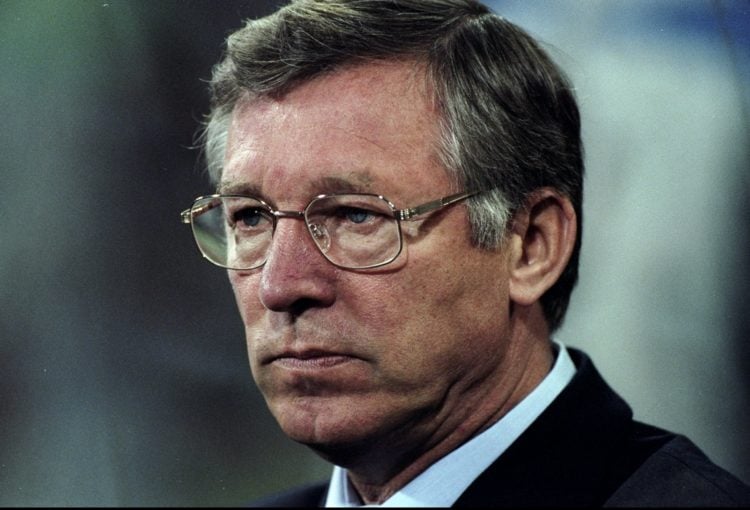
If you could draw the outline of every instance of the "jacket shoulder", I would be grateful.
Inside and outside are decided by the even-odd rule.
[[[611,507],[666,506],[735,507],[750,506],[750,487],[730,473],[712,462],[697,446],[684,436],[677,435],[654,452],[632,473],[604,504]]]

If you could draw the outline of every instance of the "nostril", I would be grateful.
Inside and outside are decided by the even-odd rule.
[[[294,317],[298,317],[304,314],[304,312],[310,309],[321,307],[322,305],[318,300],[310,298],[300,298],[294,302],[288,307],[287,311],[290,316]]]

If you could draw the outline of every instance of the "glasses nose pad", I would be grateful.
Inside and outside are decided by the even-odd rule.
[[[309,229],[316,243],[319,247],[324,253],[328,251],[330,247],[330,237],[328,233],[326,228],[320,224],[314,223],[309,225]]]

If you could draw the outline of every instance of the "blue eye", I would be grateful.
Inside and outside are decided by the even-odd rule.
[[[360,224],[368,220],[373,216],[372,212],[364,209],[349,207],[341,208],[340,215],[353,223]]]
[[[241,222],[244,226],[251,227],[256,227],[261,221],[264,217],[263,210],[256,208],[245,208],[236,212],[233,216],[234,221],[237,223]]]

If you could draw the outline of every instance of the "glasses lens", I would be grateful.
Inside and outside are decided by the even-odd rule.
[[[193,233],[199,248],[205,257],[213,263],[231,269],[250,269],[258,267],[264,263],[272,239],[274,220],[273,215],[263,203],[253,198],[228,196],[226,197],[207,197],[196,201],[191,209]]]
[[[380,197],[372,195],[335,195],[318,198],[311,202],[305,212],[306,221],[311,235],[324,255],[334,264],[347,268],[360,269],[382,265],[392,261],[401,252],[401,242],[400,227],[394,216],[393,210],[389,203]]]

